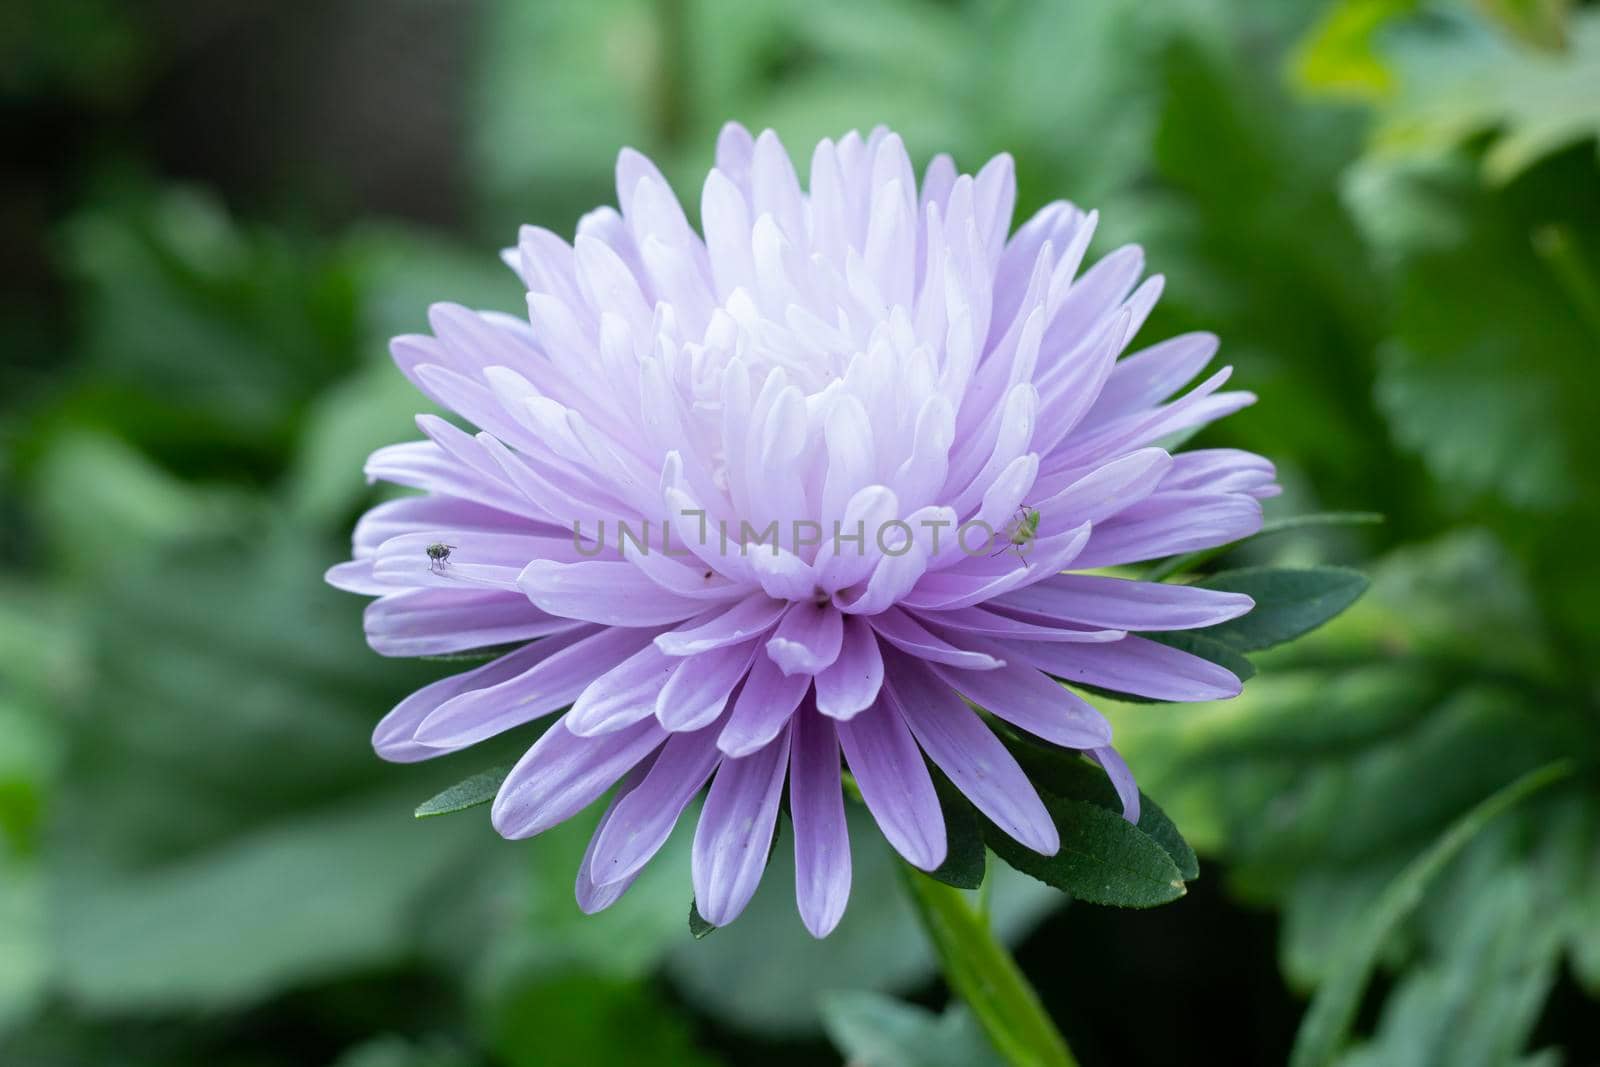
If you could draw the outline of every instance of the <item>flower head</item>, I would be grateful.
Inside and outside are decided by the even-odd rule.
[[[421,392],[479,430],[420,415],[425,440],[379,449],[366,473],[422,492],[372,508],[355,530],[353,560],[329,572],[334,585],[371,596],[366,631],[377,652],[405,657],[514,645],[497,659],[414,692],[378,724],[373,743],[384,758],[410,762],[455,751],[544,716],[561,713],[507,776],[491,812],[505,837],[529,837],[579,812],[620,782],[577,874],[578,903],[593,911],[619,898],[702,789],[706,794],[693,842],[693,885],[700,913],[718,926],[736,918],[757,888],[787,782],[801,917],[824,936],[844,912],[851,874],[841,783],[843,763],[888,842],[913,865],[930,870],[946,857],[945,826],[927,760],[1003,830],[1041,854],[1057,850],[1058,833],[1033,786],[982,715],[1100,762],[1135,819],[1139,795],[1099,712],[1058,680],[1160,699],[1205,700],[1235,695],[1239,680],[1214,664],[1135,634],[1215,625],[1251,608],[1242,595],[1077,573],[1225,543],[1255,532],[1275,475],[1265,459],[1230,449],[1169,454],[1159,443],[1247,405],[1249,394],[1220,392],[1226,368],[1174,400],[1215,354],[1214,336],[1185,334],[1120,359],[1162,290],[1136,247],[1122,247],[1080,273],[1097,216],[1057,201],[1010,233],[1015,190],[1011,158],[1000,155],[971,177],[936,156],[918,184],[900,138],[882,129],[818,144],[804,188],[777,136],[726,127],[701,196],[702,237],[654,165],[626,149],[616,164],[619,205],[585,215],[572,244],[532,226],[504,256],[528,287],[528,319],[440,305],[431,310],[432,335],[397,338],[393,356]]]

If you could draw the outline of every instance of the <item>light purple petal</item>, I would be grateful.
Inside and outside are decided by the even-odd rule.
[[[592,681],[576,699],[565,720],[569,730],[580,736],[589,736],[612,731],[654,714],[657,699],[679,661],[663,654],[653,642]]]
[[[1144,410],[1163,401],[1198,375],[1215,355],[1220,342],[1215,335],[1207,333],[1190,333],[1169,339],[1126,357],[1117,363],[1085,421],[1085,425],[1096,425],[1107,419]]]
[[[498,833],[513,840],[533,836],[574,815],[596,799],[661,744],[667,735],[654,720],[648,719],[621,730],[594,738],[580,738],[568,731],[563,722],[557,721],[528,751],[505,779],[491,808],[491,820]]]
[[[493,533],[561,535],[564,530],[534,522],[525,516],[512,514],[459,499],[431,495],[406,497],[377,504],[361,517],[352,536],[353,556],[358,559],[373,555],[379,546],[390,539],[404,534],[446,529]]]
[[[543,639],[531,647],[540,653],[538,661],[523,672],[496,685],[464,693],[440,705],[418,727],[415,737],[418,742],[452,749],[472,744],[570,705],[593,680],[639,650],[653,636],[647,631],[585,628]]]
[[[691,656],[711,650],[744,643],[764,633],[772,627],[788,608],[787,603],[759,594],[745,599],[706,621],[687,629],[680,629],[657,636],[656,645],[668,654],[675,656]]]
[[[955,646],[932,633],[915,617],[899,609],[892,608],[870,619],[872,627],[880,637],[898,649],[919,659],[971,670],[993,669],[1000,666],[1000,662],[985,653],[972,651]]]
[[[383,595],[396,592],[399,587],[390,581],[379,580],[374,574],[374,559],[366,558],[344,562],[330,567],[324,574],[324,580],[336,589],[360,595]]]
[[[821,714],[837,719],[848,719],[870,707],[877,697],[883,678],[882,659],[876,636],[866,620],[854,616],[845,618],[841,651],[835,662],[815,677],[816,705]]]
[[[1074,562],[1077,567],[1087,569],[1137,562],[1225,544],[1255,534],[1262,525],[1261,504],[1254,497],[1242,494],[1215,494],[1178,491],[1158,494],[1133,505],[1095,529],[1094,537]]]
[[[811,686],[811,676],[803,674],[787,675],[769,658],[758,656],[745,680],[717,742],[718,747],[730,757],[741,758],[769,744],[787,724]]]
[[[667,841],[680,815],[704,785],[723,758],[715,743],[715,725],[695,732],[671,735],[656,755],[654,764],[629,798],[616,806],[607,823],[596,833],[586,866],[595,885],[606,886],[632,879]]]
[[[630,563],[607,561],[560,563],[548,560],[534,560],[521,571],[516,584],[536,606],[553,615],[618,626],[634,627],[655,626],[680,621],[705,610],[702,602],[668,592],[650,580]]]
[[[786,675],[800,674],[813,675],[830,666],[839,657],[843,636],[843,616],[830,605],[819,606],[809,601],[802,601],[791,606],[772,638],[766,644],[767,653]]]
[[[935,664],[931,667],[937,675],[963,695],[995,716],[1038,737],[1064,747],[1087,749],[1110,743],[1112,734],[1110,725],[1094,707],[1007,650],[1013,646],[1011,642],[997,642],[990,646],[998,656],[1011,656],[1002,668],[986,671],[963,671]],[[1101,646],[1067,645],[1050,647],[1097,647]]]
[[[533,607],[522,594],[492,590],[452,590],[427,588],[385,595],[369,604],[364,613],[364,627],[370,647],[384,656],[403,657],[440,655],[527,641],[575,629],[585,624],[549,616]]]
[[[1239,679],[1223,667],[1189,653],[1143,638],[1131,636],[1117,642],[1101,645],[1073,645],[1006,642],[1003,647],[1060,680],[1161,700],[1189,702],[1228,699],[1242,691]]]
[[[951,610],[978,604],[1009,591],[1044,579],[1072,564],[1086,547],[1092,545],[1091,526],[1086,524],[1079,528],[1040,538],[1026,551],[1025,559],[1016,558],[1009,552],[987,559],[967,558],[946,570],[924,576],[913,591],[899,601],[903,607],[931,611]]]
[[[943,862],[948,851],[944,820],[932,780],[922,756],[902,716],[881,699],[870,710],[848,721],[836,722],[836,730],[849,766],[867,806],[888,842],[911,864],[923,870],[933,870]]]
[[[1262,457],[1237,449],[1217,448],[1187,451],[1175,456],[1172,468],[1162,483],[1162,490],[1189,490],[1223,493],[1243,492],[1260,496],[1262,490],[1271,487],[1276,474],[1274,464]]]
[[[999,601],[991,601],[983,607],[977,606],[928,614],[922,621],[935,630],[953,630],[988,638],[1008,638],[1029,640],[1094,643],[1119,640],[1127,634],[1122,629],[1086,629],[1054,621],[1044,624],[1021,620],[991,609],[1002,606]]]
[[[1037,507],[1040,515],[1039,531],[1045,533],[1075,527],[1085,522],[1095,523],[1098,531],[1107,520],[1154,492],[1173,464],[1172,456],[1160,448],[1148,448],[1132,452],[1097,468]]]
[[[420,724],[443,704],[464,694],[495,686],[520,675],[549,655],[550,651],[539,646],[542,642],[525,646],[475,669],[449,676],[417,690],[400,703],[379,722],[373,733],[373,746],[379,757],[393,762],[410,763],[441,756],[454,750],[450,747],[420,744],[414,738]],[[586,632],[592,634],[600,632],[590,627]]]
[[[887,690],[890,704],[904,717],[917,743],[960,791],[1006,833],[1036,852],[1051,856],[1059,849],[1059,838],[1051,816],[1018,763],[980,718],[947,686],[928,674],[925,667],[906,657],[895,655],[888,660]]]
[[[575,882],[575,897],[581,911],[591,915],[608,908],[618,900],[632,884],[637,875],[617,879],[606,885],[597,884],[590,876],[590,869],[597,844],[612,820],[618,807],[641,783],[656,758],[652,755],[647,757],[630,772],[613,797],[590,839],[584,855],[578,866]]]
[[[724,759],[706,798],[694,839],[691,865],[696,905],[702,916],[715,926],[725,926],[739,916],[753,895],[767,862],[789,758],[790,734],[786,728],[772,744],[743,759]]]
[[[1123,815],[1128,822],[1137,824],[1141,814],[1141,796],[1133,776],[1126,763],[1116,749],[1109,745],[1089,750],[1088,754],[1105,770],[1114,787],[1123,806]]]
[[[995,599],[992,606],[1012,610],[1053,623],[1138,631],[1157,631],[1203,628],[1244,615],[1253,607],[1254,601],[1246,595],[1188,586],[1065,573]]]
[[[795,841],[796,899],[803,922],[814,937],[821,938],[829,935],[844,913],[850,892],[852,868],[842,789],[840,751],[833,723],[806,705],[794,719],[790,767],[789,801]]]
[[[671,677],[658,695],[655,705],[656,717],[663,727],[674,732],[698,730],[716,719],[722,712],[730,695],[755,662],[760,647],[755,641],[743,645],[719,647],[698,655],[679,659]]]

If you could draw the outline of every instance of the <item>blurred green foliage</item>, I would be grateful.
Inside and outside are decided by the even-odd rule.
[[[1283,561],[1364,565],[1376,581],[1366,601],[1325,631],[1265,654],[1244,698],[1214,707],[1113,709],[1131,764],[1238,903],[1278,915],[1281,972],[1296,992],[1314,989],[1395,874],[1475,804],[1531,768],[1576,755],[1581,769],[1475,835],[1384,947],[1385,980],[1339,1061],[1347,1066],[1584,1063],[1598,1055],[1591,1022],[1600,990],[1600,790],[1589,762],[1600,748],[1600,487],[1592,376],[1600,349],[1600,9],[1561,2],[1007,0],[753,3],[689,0],[540,5],[490,0],[453,6],[454,37],[420,35],[423,4],[139,6],[30,0],[1,15],[0,88],[23,164],[0,218],[19,282],[0,307],[0,936],[0,1059],[12,1064],[463,1066],[486,1064],[815,1063],[841,1053],[867,1065],[974,1063],[989,1055],[969,1016],[890,1000],[888,990],[940,1005],[929,958],[873,834],[856,833],[857,890],[838,934],[812,943],[794,915],[785,849],[745,918],[699,943],[685,931],[687,843],[678,839],[612,912],[580,917],[570,883],[589,828],[567,825],[528,845],[499,843],[482,818],[412,821],[414,804],[526,743],[403,769],[380,765],[366,744],[377,716],[444,666],[382,661],[361,644],[358,602],[322,586],[356,513],[373,498],[359,471],[368,450],[409,436],[421,401],[386,362],[386,338],[423,327],[428,303],[445,299],[517,312],[521,294],[493,255],[528,220],[563,231],[610,192],[613,153],[627,143],[657,156],[690,207],[722,121],[775,126],[794,150],[850,127],[893,124],[920,157],[948,149],[969,169],[1001,149],[1015,153],[1025,211],[1061,195],[1104,211],[1103,248],[1134,239],[1169,283],[1148,335],[1212,328],[1261,404],[1201,438],[1262,451],[1281,465],[1284,515],[1332,507],[1383,511],[1384,526],[1296,530],[1232,554],[1227,566]],[[1032,975],[1087,1063],[1173,1062],[1072,1013],[1098,965],[1066,946]],[[450,88],[444,140],[416,142],[416,194],[365,205],[371,144],[405,143],[436,84]],[[1059,936],[1058,895],[1014,874],[995,886],[996,921],[1011,940]],[[1149,972],[1195,973],[1231,950],[1193,922]],[[307,105],[243,77],[259,67],[310,79],[327,90]],[[234,127],[280,165],[250,174],[226,162]],[[1150,998],[1144,979],[1120,998],[1157,1021],[1181,1010]],[[369,137],[330,155],[321,125]],[[1287,1043],[1252,1055],[1240,1045],[1228,1062],[1283,1062]],[[1212,1019],[1202,1039],[1223,1042],[1237,1020]],[[1242,1014],[1254,992],[1224,990]]]

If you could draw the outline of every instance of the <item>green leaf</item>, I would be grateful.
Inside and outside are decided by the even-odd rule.
[[[719,928],[702,917],[698,910],[697,903],[692,899],[689,911],[688,920],[689,929],[695,940],[701,940]]]
[[[1075,751],[1045,747],[1013,734],[1001,737],[1037,787],[1054,796],[1091,803],[1119,815],[1122,810],[1122,803],[1104,770]],[[1156,841],[1170,857],[1185,883],[1199,876],[1198,860],[1194,851],[1159,805],[1141,791],[1141,816],[1137,826]]]
[[[1374,39],[1388,24],[1416,8],[1418,0],[1340,0],[1330,6],[1297,48],[1293,57],[1293,73],[1296,82],[1308,90],[1357,99],[1381,99],[1394,91],[1397,82],[1390,66],[1374,49]]]
[[[1431,881],[1470,840],[1499,815],[1533,793],[1573,773],[1573,762],[1564,760],[1547,765],[1520,778],[1487,797],[1458,819],[1425,851],[1409,863],[1361,917],[1332,964],[1329,975],[1320,986],[1296,1036],[1290,1067],[1319,1067],[1333,1062],[1353,1021],[1367,980],[1392,933],[1421,901]]]
[[[948,847],[945,861],[928,876],[959,889],[977,889],[982,885],[987,867],[982,821],[970,802],[942,775],[936,774],[934,778],[945,820]]]
[[[1501,22],[1529,40],[1539,36],[1543,48],[1529,48],[1464,11],[1434,12],[1431,32],[1399,35],[1392,51],[1402,90],[1392,105],[1381,110],[1374,141],[1382,152],[1415,156],[1442,153],[1471,138],[1489,134],[1482,160],[1483,173],[1491,182],[1508,183],[1551,154],[1572,144],[1593,140],[1600,129],[1600,95],[1593,90],[1600,71],[1600,18],[1593,9],[1572,13],[1564,32],[1559,20],[1536,20],[1516,15],[1512,9],[1529,6],[1519,0],[1480,0]]]
[[[1368,579],[1358,571],[1334,567],[1288,568],[1260,567],[1223,572],[1198,582],[1204,588],[1248,594],[1256,600],[1255,608],[1244,616],[1200,631],[1197,636],[1219,642],[1241,651],[1256,651],[1272,647],[1312,631],[1350,606],[1368,588]]]
[[[863,1067],[963,1067],[992,1062],[996,1054],[964,1004],[953,1004],[940,1015],[876,992],[853,990],[824,993],[818,1000],[823,1025],[833,1043],[850,1063]]]
[[[420,819],[456,813],[491,802],[511,769],[509,764],[484,771],[469,777],[442,791],[416,807],[414,817]]]
[[[1045,795],[1043,799],[1060,833],[1061,847],[1054,856],[1043,856],[1020,844],[992,824],[985,827],[988,846],[1009,865],[1079,899],[1092,903],[1131,908],[1153,907],[1176,900],[1185,894],[1184,878],[1173,858],[1154,838],[1113,811],[1087,801]]]

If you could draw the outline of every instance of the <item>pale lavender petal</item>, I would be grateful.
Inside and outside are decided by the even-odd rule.
[[[515,583],[536,606],[553,615],[624,627],[657,626],[686,619],[704,610],[704,603],[668,592],[652,582],[630,563],[605,561],[566,563],[535,559],[522,570]]]
[[[352,536],[353,556],[358,559],[375,554],[379,546],[390,539],[404,534],[446,529],[469,530],[481,533],[546,534],[563,535],[569,532],[532,521],[525,516],[512,514],[462,500],[430,495],[406,497],[381,503],[367,511],[358,522]]]
[[[796,899],[803,922],[814,937],[823,938],[837,925],[847,905],[853,875],[842,788],[840,751],[833,723],[809,706],[803,706],[794,720],[789,778],[789,805],[795,840]]]
[[[694,838],[691,866],[696,905],[702,916],[713,925],[724,926],[738,917],[753,896],[768,858],[789,759],[790,735],[787,727],[773,743],[743,759],[725,759],[721,764],[706,799]]]
[[[1132,452],[1101,466],[1037,506],[1040,532],[1051,532],[1088,522],[1096,524],[1096,539],[1100,536],[1105,522],[1155,491],[1174,463],[1172,457],[1161,448],[1149,448]]]
[[[491,822],[502,836],[514,839],[531,837],[565,820],[595,800],[662,743],[668,736],[652,718],[621,730],[593,738],[580,738],[568,731],[560,720],[553,724],[513,768],[500,789],[491,807]]]
[[[791,606],[772,638],[766,644],[767,653],[786,675],[801,674],[814,675],[831,665],[840,655],[843,637],[843,615],[829,606],[819,606],[810,601],[802,601]]]
[[[1188,451],[1175,456],[1172,468],[1162,483],[1162,490],[1196,490],[1217,493],[1245,492],[1255,496],[1272,495],[1276,473],[1274,465],[1263,457],[1237,449],[1218,448]]]
[[[542,654],[525,672],[492,686],[464,693],[440,705],[419,726],[414,737],[421,743],[453,749],[475,743],[570,705],[591,682],[649,642],[650,631],[584,628],[544,639],[531,647]]]
[[[617,879],[606,885],[597,884],[590,876],[590,869],[597,844],[609,825],[618,807],[640,785],[655,759],[653,755],[647,757],[629,773],[623,783],[617,790],[590,839],[584,855],[579,865],[575,882],[575,897],[580,909],[586,914],[595,914],[613,905],[632,884],[637,875]]]
[[[991,606],[1019,612],[1052,625],[1064,624],[1136,631],[1161,631],[1208,627],[1246,614],[1255,604],[1247,595],[1190,586],[1065,573],[997,598]]]
[[[1241,691],[1241,681],[1228,670],[1205,659],[1151,640],[1132,636],[1105,645],[1076,645],[1006,642],[1003,647],[1060,680],[1161,700],[1180,701],[1205,701],[1231,698]]]
[[[906,861],[923,870],[933,870],[944,861],[947,851],[944,819],[931,778],[920,751],[901,715],[881,699],[870,710],[848,721],[836,722],[837,735],[866,805],[887,840]]]
[[[700,729],[716,719],[722,712],[730,695],[756,660],[760,646],[754,641],[740,645],[719,647],[695,656],[679,659],[670,678],[658,695],[655,705],[655,716],[663,727],[674,732]]]
[[[1038,538],[1027,550],[1024,558],[1016,558],[1008,551],[987,559],[968,558],[946,570],[924,576],[912,592],[901,599],[902,606],[927,611],[951,610],[978,604],[1009,591],[1044,579],[1062,570],[1077,559],[1087,546],[1093,546],[1090,524],[1052,536]]]
[[[771,742],[784,727],[810,688],[812,676],[801,674],[785,675],[771,659],[758,656],[741,689],[717,742],[719,748],[730,757],[741,758]]]
[[[922,621],[934,630],[954,630],[989,638],[1010,638],[1039,641],[1092,642],[1116,641],[1127,635],[1125,630],[1081,628],[1052,620],[1043,624],[1012,617],[992,609],[1001,605],[999,600],[991,601],[984,607],[971,607],[928,614]]]
[[[1095,535],[1075,561],[1075,567],[1090,569],[1148,560],[1228,543],[1255,534],[1262,525],[1262,508],[1257,498],[1242,494],[1215,494],[1178,491],[1160,493],[1133,505],[1095,529]]]
[[[540,641],[518,649],[475,669],[446,677],[414,692],[399,704],[378,723],[373,734],[373,747],[380,757],[393,762],[410,763],[448,754],[452,748],[422,744],[414,740],[418,727],[442,705],[462,695],[495,686],[520,675],[549,654]],[[591,627],[585,632],[592,635],[601,631]]]
[[[392,582],[381,580],[374,575],[374,559],[367,558],[349,561],[331,566],[324,574],[324,580],[334,588],[361,595],[383,595],[395,592],[399,587]]]
[[[1126,357],[1117,363],[1085,421],[1086,425],[1096,424],[1108,418],[1143,410],[1163,401],[1198,375],[1215,355],[1220,342],[1215,335],[1207,333],[1190,333],[1169,339]]]
[[[386,656],[405,657],[441,655],[526,641],[578,628],[586,624],[549,616],[532,606],[522,594],[489,590],[462,590],[426,588],[383,596],[366,606],[363,625],[371,648]]]
[[[607,823],[595,834],[586,867],[596,886],[606,886],[632,879],[665,844],[684,809],[699,792],[723,758],[715,743],[715,725],[690,733],[672,734],[660,749],[651,768],[627,799],[615,807]]]
[[[657,699],[679,661],[664,654],[652,643],[595,679],[579,694],[565,719],[568,729],[580,736],[591,736],[612,731],[654,714]]]
[[[988,655],[955,646],[932,633],[913,616],[898,609],[890,609],[870,619],[871,625],[879,636],[903,652],[925,661],[935,662],[971,670],[983,670],[997,668],[1001,664]]]
[[[715,649],[744,643],[767,632],[787,610],[788,603],[759,594],[751,596],[704,622],[687,629],[679,629],[657,636],[656,645],[668,654],[675,656],[692,656]]]
[[[1052,856],[1059,847],[1059,838],[1052,818],[1019,764],[983,722],[952,690],[927,673],[927,669],[906,656],[890,656],[886,686],[890,703],[904,717],[919,746],[961,792],[1006,833],[1036,852]]]
[[[1111,726],[1093,706],[1017,656],[1012,656],[1002,668],[985,671],[964,671],[937,665],[931,666],[935,673],[964,696],[993,715],[1038,737],[1064,747],[1086,749],[1107,744],[1111,739]],[[997,643],[993,646],[999,655],[1006,656],[1010,643]],[[1060,647],[1100,647],[1072,645]]]
[[[1133,775],[1121,755],[1110,745],[1089,750],[1088,755],[1103,767],[1113,785],[1123,806],[1123,815],[1128,822],[1137,824],[1141,814],[1141,796]]]
[[[840,654],[831,665],[815,677],[816,705],[821,714],[837,719],[848,719],[870,707],[877,697],[884,676],[881,653],[872,629],[866,620],[852,616],[845,620]]]

